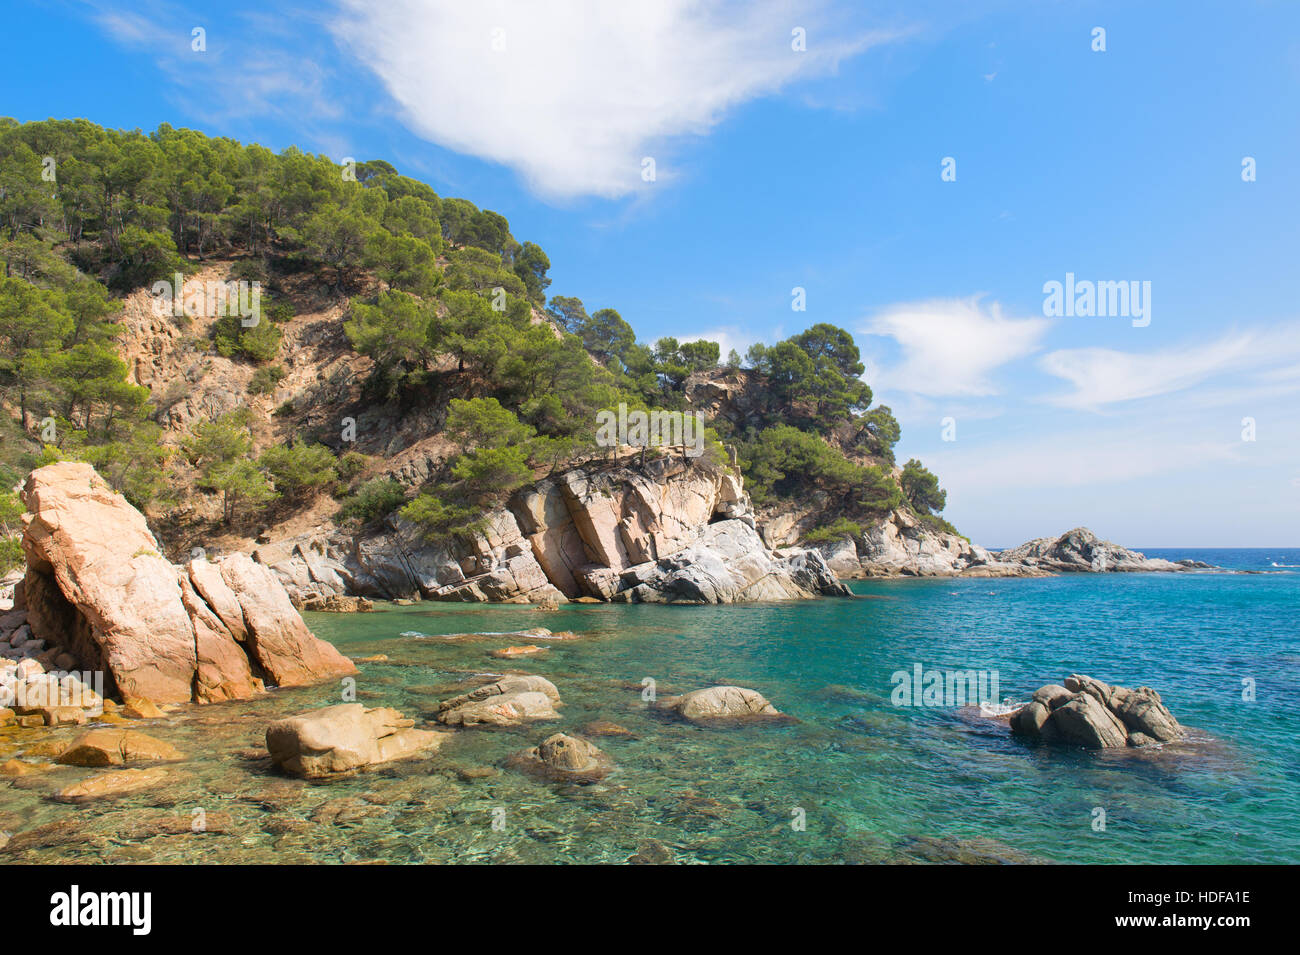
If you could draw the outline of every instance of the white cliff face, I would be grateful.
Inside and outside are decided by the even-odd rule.
[[[666,455],[641,465],[609,466],[590,464],[535,483],[486,515],[484,529],[467,540],[428,543],[417,529],[399,520],[390,528],[349,541],[318,537],[287,541],[259,549],[254,557],[270,565],[300,602],[310,596],[346,592],[367,596],[418,596],[442,600],[526,602],[560,602],[584,597],[602,600],[725,603],[740,600],[794,599],[844,591],[818,554],[801,552],[780,557],[772,553],[756,533],[752,511],[738,476],[711,464]]]

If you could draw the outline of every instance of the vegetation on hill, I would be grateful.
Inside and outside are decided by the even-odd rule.
[[[344,499],[339,518],[367,524],[397,509],[435,535],[471,529],[485,508],[535,477],[586,456],[611,453],[594,445],[596,412],[625,403],[632,409],[687,409],[691,376],[742,367],[762,396],[759,413],[742,427],[720,419],[709,433],[709,452],[721,461],[721,440],[734,445],[756,503],[797,500],[814,488],[834,496],[839,522],[818,531],[833,535],[906,502],[921,515],[941,511],[945,498],[933,476],[913,460],[894,478],[893,449],[900,431],[888,407],[874,407],[857,349],[847,331],[822,323],[778,344],[723,358],[715,341],[639,343],[630,324],[612,307],[589,311],[578,297],[548,297],[550,260],[537,244],[516,240],[505,217],[460,198],[446,198],[380,160],[346,165],[290,148],[280,153],[165,125],[152,133],[109,130],[83,120],[24,123],[0,118],[0,424],[4,438],[0,461],[0,538],[14,537],[16,500],[7,490],[28,467],[63,456],[89,460],[140,508],[169,503],[172,469],[193,467],[197,487],[220,498],[222,522],[233,527],[309,503],[323,490]],[[148,389],[131,383],[118,349],[124,294],[196,272],[206,261],[232,262],[230,278],[265,286],[257,318],[227,310],[214,321],[201,349],[254,367],[248,392],[271,395],[284,377],[282,327],[295,316],[286,280],[307,273],[348,305],[342,327],[351,348],[371,360],[365,398],[391,407],[397,417],[419,407],[445,409],[445,434],[458,449],[414,496],[388,477],[363,480],[365,457],[302,437],[255,454],[247,407],[199,425],[179,441],[169,438]],[[10,541],[0,563],[17,561]]]

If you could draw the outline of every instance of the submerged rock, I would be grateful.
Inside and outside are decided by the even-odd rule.
[[[634,735],[631,731],[617,723],[605,720],[595,720],[583,725],[579,730],[580,735],[602,737],[630,737]]]
[[[979,837],[966,839],[949,836],[942,837],[926,836],[909,836],[899,842],[898,849],[906,861],[916,861],[933,864],[985,865],[1005,865],[1042,864],[1045,860],[1036,858],[996,840]]]
[[[547,648],[542,647],[529,644],[531,645],[514,646],[491,651],[491,656],[498,659],[512,659],[534,655],[545,652]]]
[[[604,778],[613,769],[612,762],[605,753],[586,740],[558,732],[549,737],[538,746],[516,755],[511,762],[520,768],[552,780],[582,783],[592,783]]]
[[[551,682],[540,676],[524,675],[509,675],[495,682],[440,703],[436,718],[441,723],[454,726],[488,725],[511,726],[535,720],[559,719],[559,715],[554,708],[560,701],[559,692]]]
[[[1067,743],[1093,749],[1101,749],[1148,745],[1181,739],[1186,733],[1162,702],[1158,693],[1148,687],[1128,688],[1110,685],[1086,676],[1072,675],[1062,685],[1047,685],[1036,691],[1031,701],[1011,714],[1010,725],[1013,732],[1024,737]]]
[[[407,757],[440,746],[446,734],[414,729],[414,721],[389,708],[367,708],[358,703],[346,703],[323,708],[273,722],[266,729],[266,744],[273,763],[291,774],[311,778],[328,776]]]
[[[185,759],[184,755],[172,745],[134,730],[100,728],[90,730],[73,740],[66,750],[59,755],[58,761],[65,765],[92,767],[116,765],[139,761],[171,761]]]
[[[77,803],[124,794],[158,786],[167,780],[168,774],[161,766],[143,769],[126,769],[95,776],[64,788],[57,793],[55,797],[58,801]]]

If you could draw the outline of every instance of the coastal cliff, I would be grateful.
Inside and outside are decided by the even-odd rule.
[[[627,602],[733,603],[738,601],[795,599],[847,593],[818,551],[801,549],[773,552],[760,537],[740,478],[723,467],[663,456],[641,465],[588,464],[532,484],[486,514],[480,531],[431,543],[419,528],[399,518],[355,536],[340,532],[295,537],[256,548],[253,558],[271,567],[297,601],[335,594],[479,602],[556,603],[580,599]]]

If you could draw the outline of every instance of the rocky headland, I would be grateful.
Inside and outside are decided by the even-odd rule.
[[[1169,572],[1209,569],[1211,565],[1189,560],[1174,562],[1145,555],[1102,539],[1086,528],[1076,528],[1056,538],[1040,538],[1006,550],[990,551],[958,535],[938,531],[906,512],[899,510],[877,525],[864,530],[861,535],[817,547],[831,569],[842,578],[913,577],[1038,577],[1066,573]]]

